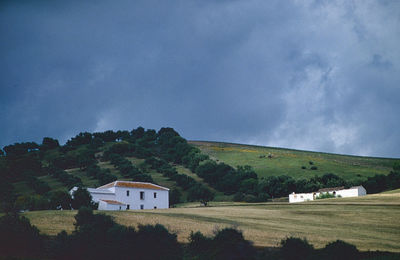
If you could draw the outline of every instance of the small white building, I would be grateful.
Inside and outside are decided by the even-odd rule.
[[[141,209],[162,209],[169,208],[169,189],[155,184],[143,182],[121,181],[115,181],[97,188],[86,188],[91,195],[93,201],[99,204],[98,209],[101,210],[118,210]],[[75,186],[71,191],[71,193],[77,189]]]
[[[290,203],[301,202],[314,200],[316,196],[316,193],[299,193],[297,194],[293,192],[293,193],[289,195],[289,201]]]
[[[117,201],[111,200],[99,200],[99,204],[98,209],[101,210],[126,210],[127,205],[123,203]]]
[[[308,193],[301,193],[297,194],[293,192],[293,193],[289,195],[289,203],[294,203],[299,202],[310,201],[314,200],[319,196],[322,194],[328,193],[337,197],[352,197],[363,196],[367,194],[366,189],[362,186],[355,186],[348,189],[344,189],[343,185],[342,187],[328,188],[321,189],[316,192]]]

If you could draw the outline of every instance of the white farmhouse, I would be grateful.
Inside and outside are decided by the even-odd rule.
[[[319,195],[323,194],[328,193],[337,197],[352,197],[363,196],[367,194],[366,189],[362,186],[355,186],[348,189],[344,189],[343,185],[342,187],[328,188],[321,189],[316,192],[308,193],[301,193],[297,194],[293,192],[293,193],[289,195],[289,203],[294,203],[298,202],[311,201],[316,199]]]
[[[121,181],[115,181],[97,188],[88,188],[87,190],[91,195],[93,201],[99,204],[98,209],[101,210],[118,210],[141,209],[162,209],[169,208],[169,189],[155,184],[143,182]],[[71,193],[78,188],[74,187],[71,191]]]

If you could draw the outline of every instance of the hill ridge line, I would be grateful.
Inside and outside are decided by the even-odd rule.
[[[393,157],[389,157],[369,156],[364,156],[347,154],[343,154],[326,152],[322,152],[306,150],[295,149],[291,148],[279,147],[266,146],[249,144],[245,144],[230,142],[211,141],[197,140],[188,140],[189,145],[190,144],[195,143],[207,143],[220,144],[235,145],[253,147],[263,148],[281,150],[293,151],[320,154],[332,155],[336,156],[353,157],[363,158],[380,159],[395,160],[399,160],[400,158]]]

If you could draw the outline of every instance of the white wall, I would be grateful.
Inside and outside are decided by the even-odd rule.
[[[297,193],[293,193],[289,195],[289,203],[294,203],[299,202],[310,201],[314,200],[314,196],[313,193],[303,193],[295,194]]]
[[[345,189],[337,191],[336,192],[336,196],[340,195],[342,197],[353,197],[362,196],[366,195],[366,190],[362,186],[358,186],[350,189]]]
[[[160,209],[169,208],[169,191],[167,190],[140,189],[137,188],[115,187],[115,200],[123,203],[129,205],[129,209],[141,209],[141,205],[143,205],[143,209],[153,209],[155,208]],[[140,198],[140,192],[144,192],[144,198],[142,201]],[[129,190],[129,196],[125,193]],[[154,198],[154,193],[156,193],[156,198]]]
[[[102,190],[89,188],[88,190],[91,194],[93,201],[99,203],[99,211],[100,210],[119,210],[117,209],[109,209],[110,207],[104,204],[108,204],[100,200],[112,200],[120,202],[129,205],[129,209],[155,209],[153,208],[162,209],[169,208],[169,192],[170,191],[166,190],[145,189],[122,187],[114,187]],[[144,199],[140,199],[140,192],[144,192]],[[127,191],[129,191],[129,196],[127,196]],[[154,198],[154,193],[156,193],[156,198]]]
[[[126,210],[126,205],[120,205],[107,203],[103,201],[99,201],[98,211],[99,210],[114,210],[112,211],[118,210],[116,211],[121,210]]]

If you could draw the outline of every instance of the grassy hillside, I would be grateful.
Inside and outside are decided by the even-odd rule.
[[[400,189],[389,193],[376,194],[358,198],[332,199],[296,204],[280,203],[260,203],[256,204],[240,203],[213,203],[211,207],[200,207],[196,204],[188,204],[184,207],[161,210],[153,210],[110,212],[101,212],[113,216],[117,222],[126,225],[135,226],[139,224],[151,224],[160,223],[178,234],[178,239],[182,242],[186,242],[190,232],[198,230],[207,234],[212,234],[215,229],[230,226],[235,226],[242,230],[246,238],[253,241],[256,246],[277,246],[280,240],[288,236],[304,237],[317,247],[322,247],[328,242],[338,239],[342,239],[355,245],[361,250],[380,250],[396,252],[400,252],[399,240],[400,236],[400,221],[398,217],[400,213]],[[63,229],[72,233],[75,211],[38,211],[25,213],[32,223],[38,227],[43,233],[54,235]]]
[[[377,174],[388,174],[392,168],[393,164],[397,159],[383,158],[365,157],[333,154],[304,151],[257,146],[215,142],[211,142],[191,141],[190,143],[200,149],[203,153],[207,154],[212,158],[219,161],[224,162],[234,167],[238,165],[248,165],[252,166],[260,177],[283,175],[287,175],[296,179],[305,178],[307,179],[316,175],[320,176],[326,173],[333,173],[349,181],[356,180],[354,181],[364,180],[368,177]],[[311,170],[312,165],[318,168],[315,170]],[[302,165],[306,168],[302,170]]]
[[[171,180],[160,173],[150,168],[147,173],[151,176],[156,184],[166,187],[170,189],[178,189],[182,194],[182,199],[185,200],[187,196],[187,192],[177,185],[175,181]],[[215,201],[230,201],[232,196],[227,196],[211,187],[206,183],[199,177],[188,169],[180,165],[175,165],[178,173],[187,175],[193,178],[198,182],[206,186],[216,194]],[[82,170],[78,168],[74,168],[66,170],[69,174],[80,178],[82,182],[85,187],[96,187],[100,186],[98,180],[93,178],[88,177],[86,173]],[[55,178],[51,176],[42,176],[38,178],[44,182],[48,184],[52,190],[68,190],[66,186]],[[33,195],[35,194],[34,190],[27,185],[26,181],[20,181],[13,184],[17,194],[22,195]],[[112,174],[116,176],[120,180],[132,180],[129,178],[124,178],[116,168],[108,161],[106,162],[98,162],[97,165],[102,169],[109,169]],[[133,157],[127,157],[128,160],[132,162],[133,165],[137,166],[144,162],[144,159],[140,159]]]

